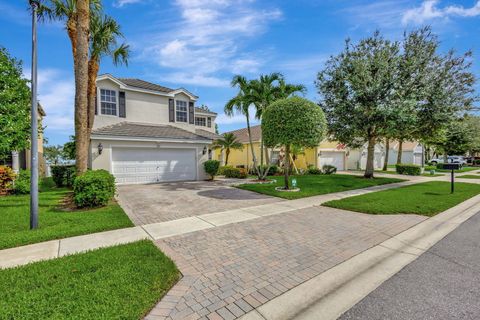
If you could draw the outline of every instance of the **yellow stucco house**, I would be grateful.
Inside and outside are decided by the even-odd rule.
[[[356,163],[350,163],[348,158],[349,154],[349,150],[343,145],[335,141],[324,140],[315,148],[305,149],[303,153],[298,155],[295,161],[295,166],[299,169],[305,169],[310,165],[322,168],[323,165],[334,165],[339,170],[356,169]],[[244,146],[243,150],[231,150],[228,161],[229,166],[251,168],[253,165],[253,160],[248,132],[246,128],[231,131]],[[257,162],[260,163],[261,153],[260,154],[261,144],[261,125],[251,126],[252,142],[254,151],[257,158]],[[272,164],[278,164],[279,155],[283,152],[281,148],[269,149],[264,148],[264,163],[268,161]],[[225,153],[218,149],[215,152],[215,157],[225,165]]]

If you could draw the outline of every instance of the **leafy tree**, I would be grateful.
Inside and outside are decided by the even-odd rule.
[[[469,151],[470,155],[473,156],[480,153],[480,116],[470,115],[465,118],[468,130],[468,134],[469,134],[472,140],[468,151]]]
[[[449,123],[446,129],[437,139],[434,143],[437,147],[444,155],[445,158],[448,155],[463,155],[467,153],[470,149],[474,141],[470,131],[469,123],[464,119],[460,119]]]
[[[66,159],[67,160],[73,160],[75,159],[76,151],[76,141],[75,136],[70,136],[70,141],[65,143],[63,146],[62,151],[62,158]]]
[[[130,51],[129,46],[124,43],[117,45],[117,38],[124,36],[121,32],[119,24],[113,19],[107,16],[102,16],[97,13],[91,14],[90,25],[90,42],[88,68],[88,122],[89,136],[93,127],[93,122],[95,113],[96,82],[101,60],[105,56],[111,56],[115,66],[121,63],[128,64],[128,58]]]
[[[27,84],[29,82],[22,78],[22,66],[21,62],[10,56],[5,48],[0,47],[0,142],[0,154],[6,155],[11,153],[12,151],[25,149],[29,146],[30,136],[30,90]]]
[[[238,141],[236,136],[232,133],[225,133],[222,138],[219,139],[214,142],[213,147],[215,149],[221,149],[225,150],[225,156],[226,154],[225,162],[225,166],[229,164],[228,163],[229,155],[232,149],[235,150],[242,150],[244,146],[243,145],[242,143]]]
[[[326,123],[324,115],[320,107],[308,100],[298,97],[292,97],[276,101],[263,111],[262,120],[262,130],[264,137],[266,147],[284,146],[285,150],[285,189],[289,189],[290,156],[292,145],[297,147],[312,148],[317,146],[324,139],[326,128]]]
[[[354,45],[347,39],[345,49],[339,55],[331,57],[327,62],[325,69],[318,74],[316,84],[318,91],[322,98],[320,104],[326,116],[330,133],[335,139],[351,147],[359,147],[366,143],[368,151],[366,169],[364,174],[365,178],[372,178],[374,173],[374,148],[376,143],[388,133],[396,110],[392,105],[395,98],[395,86],[399,47],[397,43],[392,43],[384,38],[376,31],[373,36],[362,40],[358,44]]]
[[[63,152],[63,147],[60,145],[55,145],[57,146],[51,145],[53,146],[46,146],[44,147],[44,151],[43,153],[46,160],[55,165],[57,165],[61,158],[62,158]]]

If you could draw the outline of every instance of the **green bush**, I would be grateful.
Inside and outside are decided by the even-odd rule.
[[[67,165],[65,166],[52,166],[51,169],[52,178],[55,183],[56,187],[72,187],[75,179],[76,173],[75,166],[73,165]]]
[[[216,160],[209,160],[204,162],[204,169],[206,173],[210,175],[212,180],[214,179],[214,178],[218,173],[220,165],[220,162]]]
[[[14,182],[13,188],[12,190],[14,194],[29,194],[30,192],[30,171],[26,170],[20,170],[20,171],[17,177]]]
[[[106,170],[94,170],[92,171],[88,171],[81,175],[76,177],[73,184],[74,197],[74,201],[77,207],[81,208],[84,207],[90,207],[105,206],[114,197],[115,191],[115,177]]]
[[[223,174],[224,174],[226,178],[236,178],[243,179],[247,178],[248,174],[246,169],[244,168],[224,167],[223,168]]]
[[[327,175],[331,174],[335,174],[337,172],[337,168],[335,166],[331,165],[323,165],[322,168],[323,173]]]
[[[476,159],[475,161],[474,159],[474,164],[476,165],[480,165],[480,159]]]
[[[280,171],[279,167],[276,165],[271,165],[268,170],[267,176],[272,176],[278,174]],[[266,169],[267,171],[268,166],[266,165],[259,165],[258,167],[263,173]],[[257,171],[256,173],[254,169],[252,172],[252,174],[257,174]]]
[[[307,168],[307,173],[313,175],[317,175],[322,174],[322,173],[321,169],[313,165],[309,165]]]
[[[396,164],[396,172],[399,174],[407,175],[416,176],[421,174],[421,166],[413,164]]]
[[[219,169],[217,173],[217,175],[225,175],[225,170],[227,170],[231,168],[233,168],[233,166],[222,166],[220,167],[219,168]]]
[[[14,172],[11,168],[6,166],[0,165],[0,194],[3,194],[8,192],[9,191],[16,176]]]

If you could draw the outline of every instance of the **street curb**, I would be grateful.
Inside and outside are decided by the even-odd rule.
[[[480,211],[480,194],[456,206],[418,224],[379,244],[345,261],[262,305],[240,318],[242,320],[322,319],[323,320],[336,319],[387,280],[398,272],[471,217]]]

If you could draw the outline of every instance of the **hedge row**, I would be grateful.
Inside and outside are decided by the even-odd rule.
[[[409,175],[416,176],[421,175],[421,166],[412,164],[396,164],[396,172],[399,174]]]

